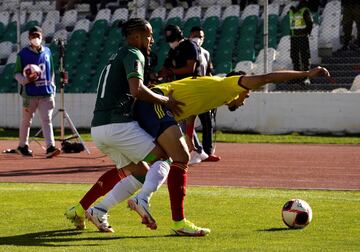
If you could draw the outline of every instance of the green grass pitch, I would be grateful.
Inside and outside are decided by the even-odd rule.
[[[87,229],[83,231],[76,231],[62,214],[69,205],[76,203],[91,186],[87,184],[36,184],[0,183],[1,204],[0,251],[165,251],[338,251],[360,251],[360,191],[292,190],[268,189],[250,189],[223,187],[188,187],[186,201],[186,217],[199,225],[211,228],[212,232],[209,236],[198,238],[169,236],[170,218],[169,202],[167,190],[164,185],[154,196],[152,202],[152,212],[158,223],[158,229],[153,231],[140,224],[140,219],[136,213],[128,210],[124,202],[110,211],[110,222],[116,232],[115,234],[99,233],[93,225],[87,222]],[[301,198],[311,205],[313,212],[313,222],[303,230],[290,230],[281,222],[281,206],[290,198]]]

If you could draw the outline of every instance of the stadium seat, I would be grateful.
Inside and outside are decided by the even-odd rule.
[[[233,17],[231,16],[240,17],[240,6],[238,5],[231,5],[227,7],[226,8],[223,13],[222,19],[224,20],[228,17]]]
[[[45,20],[42,25],[41,28],[42,26],[43,33],[43,37],[47,39],[50,38],[50,39],[54,36],[55,30],[55,25],[56,25],[54,21],[50,20]]]
[[[10,64],[6,64],[1,74],[0,75],[0,93],[12,93],[17,92],[17,90],[18,86],[16,81],[14,78],[14,74],[15,64],[14,63]]]
[[[160,18],[163,22],[166,18],[166,8],[161,6],[162,7],[158,7],[154,10],[153,11],[150,15],[150,20],[157,18]]]
[[[2,11],[4,12],[0,12],[0,23],[2,23],[5,27],[9,24],[10,18],[10,12],[6,11]]]
[[[201,11],[202,11],[200,6],[193,6],[189,8],[188,8],[185,14],[184,21],[186,22],[188,19],[196,17],[200,19],[201,19]]]
[[[174,18],[179,18],[181,22],[182,22],[182,21],[184,17],[184,8],[181,6],[177,6],[179,7],[176,7],[170,10],[169,14],[168,12],[167,23],[169,23],[169,19],[170,20]]]
[[[289,15],[285,15],[281,20],[280,28],[281,30],[281,36],[285,36],[290,35],[290,24]]]
[[[251,5],[247,5],[242,13],[241,18],[243,20],[244,20],[249,16],[256,16],[258,17],[259,15],[259,11],[260,9],[259,5],[255,4],[249,4]]]
[[[61,20],[61,24],[65,27],[74,27],[77,22],[78,17],[78,13],[76,9],[72,9],[72,10],[65,11],[64,15]]]
[[[29,45],[29,40],[28,31],[25,31],[21,33],[20,36],[20,47],[22,48],[28,45]]]
[[[43,19],[43,11],[41,10],[37,10],[35,11],[31,11],[29,15],[29,17],[27,21],[27,22],[32,21],[37,21],[38,25],[40,25],[42,23]]]
[[[26,11],[21,11],[20,18],[20,23],[22,27],[25,24],[26,20],[26,15],[27,15]],[[14,12],[12,17],[11,18],[11,22],[17,22],[18,18],[18,12]]]
[[[60,14],[58,10],[52,10],[48,11],[45,17],[45,20],[43,21],[51,20],[56,24],[60,23]]]
[[[17,24],[16,22],[13,22],[9,23],[6,29],[2,39],[4,41],[9,41],[13,43],[17,43]]]
[[[23,32],[27,31],[31,28],[35,26],[39,26],[39,22],[35,20],[27,22],[23,28],[20,30]]]
[[[2,60],[7,59],[12,52],[13,50],[13,43],[12,43],[9,41],[2,41],[4,42],[0,42],[0,60]]]
[[[180,27],[182,30],[182,19],[179,17],[173,17],[168,19],[166,24],[169,25],[169,24],[176,25]]]
[[[290,11],[291,6],[293,6],[297,3],[294,1],[290,1],[290,2],[286,4],[282,10],[280,15],[280,19],[283,19],[287,14],[288,16],[289,9]]]
[[[217,0],[216,3],[216,4],[221,6],[222,7],[227,7],[232,4],[232,1],[230,0]]]
[[[139,7],[141,8],[137,8],[132,11],[130,15],[130,18],[140,18],[145,19],[146,17],[146,8],[144,7]]]
[[[220,5],[214,5],[210,6],[205,12],[204,17],[205,20],[210,17],[216,16],[216,17],[220,18],[222,13],[222,9]]]
[[[319,46],[319,25],[315,24],[314,23],[313,28],[311,34],[311,35],[309,38],[310,49],[311,57],[311,63],[314,64],[319,64],[321,63],[321,59],[319,56],[318,50]],[[340,46],[339,44],[338,46]]]
[[[163,19],[162,19],[159,17],[153,17],[155,18],[151,18],[150,21],[149,21],[153,29],[153,35],[155,43],[159,42],[162,34],[163,32],[164,25],[163,23]]]
[[[252,74],[254,69],[254,63],[251,61],[241,61],[237,63],[235,67],[234,71],[243,71],[247,74]]]
[[[292,68],[292,61],[290,57],[290,37],[288,34],[287,36],[283,36],[280,40],[280,41],[277,47],[277,52],[278,52],[277,56],[273,65],[273,70],[277,70],[290,69]]]
[[[280,12],[280,7],[278,3],[272,3],[268,5],[268,16],[273,15],[279,16]],[[262,14],[262,20],[264,17],[264,11]]]
[[[328,11],[326,15],[323,14],[323,19],[320,26],[319,41],[319,47],[324,48],[332,48],[333,51],[337,51],[341,47],[340,42],[340,38],[341,12],[337,11],[332,12]]]
[[[111,24],[114,24],[115,21],[121,20],[125,21],[128,20],[129,13],[128,9],[123,8],[120,8],[116,9],[111,18]]]
[[[264,73],[264,49],[261,49],[256,59],[255,64],[256,67],[254,71],[255,74],[260,74]],[[277,54],[276,50],[273,48],[268,48],[267,51],[267,63],[268,69],[267,67],[267,72],[271,72],[273,67],[273,64],[276,58]]]
[[[219,17],[215,16],[211,16],[211,17],[206,18],[203,24],[204,34],[205,32],[205,38],[203,46],[205,49],[209,51],[210,55],[212,55],[214,51],[214,49],[216,42],[216,38],[220,21]]]
[[[17,52],[12,52],[8,57],[6,63],[7,64],[11,64],[16,63],[17,56]]]
[[[56,31],[53,36],[53,40],[56,39],[61,39],[65,41],[69,40],[68,39],[68,33],[66,29],[62,29],[57,31]]]
[[[226,74],[232,71],[232,64],[229,60],[228,62],[221,62],[217,64],[216,63],[215,69],[215,73],[218,74]]]
[[[159,50],[157,51],[158,61],[157,66],[156,64],[155,70],[157,73],[161,69],[164,63],[165,59],[166,59],[170,48],[168,44],[169,43],[162,42],[164,43],[160,44]]]
[[[199,17],[192,17],[188,19],[187,19],[183,26],[183,31],[184,37],[189,37],[191,29],[195,26],[201,26],[201,21]]]
[[[245,47],[238,51],[237,60],[240,61],[254,61],[255,59],[255,49],[252,47]]]
[[[251,16],[247,16],[243,22],[240,28],[239,37],[237,45],[237,62],[242,61],[254,61],[255,59],[255,41],[257,32],[258,22],[258,16],[253,15]]]
[[[111,10],[107,8],[103,9],[100,9],[97,13],[95,19],[95,21],[100,20],[105,20],[109,23],[110,23],[111,15]]]
[[[206,7],[210,7],[216,5],[217,5],[217,0],[198,0],[199,4],[199,6]]]
[[[87,19],[81,19],[77,21],[73,30],[74,31],[81,30],[79,29],[86,31],[84,32],[89,32],[90,27],[90,23],[92,23]]]
[[[275,48],[277,47],[277,43],[278,27],[278,16],[276,15],[269,15],[268,18],[268,47]],[[263,22],[260,27],[260,29],[257,34],[258,36],[259,44],[259,48],[257,49],[262,49],[264,44],[263,35],[264,33],[263,28],[264,30]]]

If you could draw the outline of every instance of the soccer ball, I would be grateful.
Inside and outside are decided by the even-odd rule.
[[[41,74],[41,70],[39,66],[34,64],[27,64],[23,70],[23,76],[29,79],[36,78],[33,80],[37,80],[40,76]]]
[[[282,219],[285,224],[290,228],[300,229],[305,227],[311,222],[312,218],[312,210],[309,204],[303,200],[299,199],[292,199],[285,203],[285,204],[282,209]]]

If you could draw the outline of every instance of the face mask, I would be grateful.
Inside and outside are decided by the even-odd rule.
[[[175,42],[170,42],[169,45],[172,49],[174,49],[178,46],[179,42],[177,41],[173,41]]]
[[[195,37],[197,38],[192,38],[191,41],[192,41],[198,45],[200,48],[203,42],[202,39]]]
[[[31,45],[36,46],[34,47],[39,47],[41,44],[42,40],[39,38],[34,38],[30,40]]]

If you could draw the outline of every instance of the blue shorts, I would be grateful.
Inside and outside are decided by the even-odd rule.
[[[178,125],[170,110],[165,106],[151,103],[143,101],[137,100],[134,105],[134,109],[133,109],[135,120],[137,120],[140,126],[149,134],[156,139],[168,128],[173,125]]]

